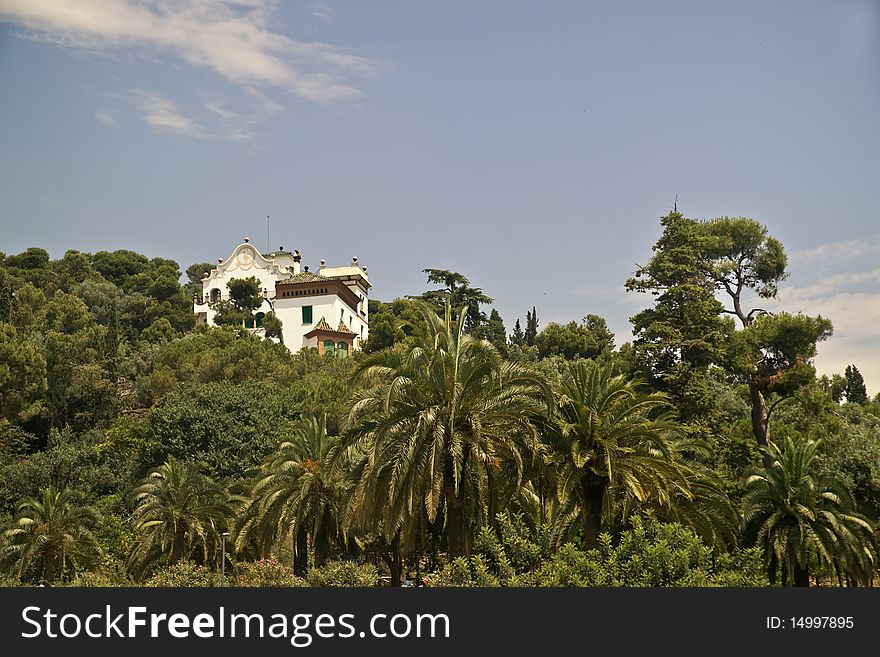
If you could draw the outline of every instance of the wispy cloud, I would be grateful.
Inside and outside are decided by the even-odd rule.
[[[793,253],[791,257],[793,263],[801,265],[828,262],[834,260],[850,260],[871,255],[880,256],[880,235],[874,235],[864,239],[833,242],[820,245],[814,248]]]
[[[135,97],[142,114],[143,120],[158,133],[171,134],[202,139],[210,136],[203,126],[193,119],[183,115],[175,103],[168,99],[158,94],[135,90]]]
[[[345,49],[325,43],[298,41],[272,29],[270,23],[277,3],[272,0],[37,0],[0,0],[0,20],[28,28],[31,36],[67,47],[109,52],[115,49],[136,47],[179,57],[192,66],[208,69],[249,91],[278,89],[314,102],[327,104],[356,99],[363,95],[353,79],[377,76],[378,69],[375,63]]]
[[[110,113],[103,111],[98,110],[94,112],[94,116],[96,120],[105,125],[111,127],[116,125],[116,121]]]
[[[317,0],[311,3],[311,12],[314,17],[323,20],[329,20],[335,15],[335,10],[325,2],[322,0]]]

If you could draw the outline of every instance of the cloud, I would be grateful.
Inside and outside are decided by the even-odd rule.
[[[880,282],[880,268],[868,271],[842,272],[805,286],[788,286],[780,289],[778,300],[766,305],[771,310],[805,314],[813,316],[820,315],[831,320],[834,327],[834,333],[829,339],[819,345],[816,366],[820,374],[842,374],[848,364],[854,364],[861,370],[871,395],[880,392],[880,358],[876,357],[880,349],[880,292],[876,291]],[[874,283],[866,290],[853,289],[864,283]]]
[[[135,97],[142,113],[143,120],[158,133],[171,134],[202,139],[210,136],[203,126],[194,120],[182,114],[177,106],[170,100],[157,94],[136,90]]]
[[[0,0],[0,20],[28,28],[32,37],[67,47],[103,52],[134,47],[179,57],[192,66],[208,69],[246,90],[261,94],[263,89],[278,89],[317,103],[327,104],[356,99],[364,94],[350,80],[354,77],[375,77],[378,73],[377,65],[366,58],[326,43],[297,41],[270,28],[270,20],[277,4],[271,0],[57,0]]]
[[[804,265],[816,263],[824,264],[834,260],[841,260],[845,261],[872,255],[880,255],[880,235],[875,235],[864,239],[834,242],[823,244],[815,248],[794,253],[791,257],[792,263],[798,265]]]
[[[311,4],[311,12],[314,17],[323,20],[330,20],[335,13],[335,10],[326,3],[321,0],[317,0]]]
[[[107,126],[112,126],[116,125],[116,121],[110,113],[103,111],[98,110],[94,112],[94,116],[98,121]]]

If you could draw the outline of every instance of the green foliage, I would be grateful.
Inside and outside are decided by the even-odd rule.
[[[51,584],[58,578],[66,579],[96,566],[102,555],[102,549],[96,540],[92,530],[98,522],[98,516],[91,508],[79,506],[75,501],[73,492],[67,489],[60,490],[50,487],[41,490],[39,497],[27,499],[18,506],[14,524],[4,532],[6,543],[0,553],[0,566],[8,573],[13,573],[20,579]]]
[[[302,578],[296,576],[291,568],[272,559],[266,559],[252,562],[245,561],[235,564],[234,571],[228,585],[242,587],[302,587],[310,585]]]
[[[465,309],[464,331],[470,333],[488,322],[485,313],[481,311],[480,306],[486,304],[491,304],[493,299],[484,294],[482,288],[471,288],[469,279],[460,273],[437,269],[422,269],[427,275],[428,283],[442,284],[442,288],[423,293],[419,298],[434,307],[438,315],[442,318],[447,302],[453,310],[453,318],[456,322],[458,318],[457,313]]]
[[[263,322],[265,337],[270,338],[275,338],[281,340],[283,339],[283,335],[282,331],[283,327],[283,323],[274,312],[270,312],[265,315]]]
[[[318,587],[375,587],[378,582],[378,572],[373,564],[360,564],[349,561],[332,561],[319,568],[310,569],[307,579],[309,586]]]
[[[235,308],[248,314],[249,315],[262,305],[263,301],[263,295],[261,286],[259,280],[252,276],[245,279],[230,279],[227,284],[230,300],[232,304]]]
[[[221,535],[235,514],[235,503],[224,487],[199,472],[196,466],[169,457],[165,463],[153,471],[134,492],[133,497],[136,504],[133,520],[138,536],[138,542],[129,559],[130,572],[140,579],[155,563],[165,562],[172,566],[183,559],[194,560],[199,563],[212,562],[219,558]]]
[[[677,523],[662,523],[648,513],[632,517],[632,526],[621,534],[619,540],[613,541],[609,534],[603,534],[596,549],[584,551],[569,542],[554,553],[518,520],[505,515],[499,516],[500,530],[484,529],[471,557],[454,560],[427,578],[430,586],[495,586],[584,587],[601,586],[652,587],[767,586],[759,550],[737,550],[718,556],[691,531]]]
[[[278,449],[264,461],[251,491],[251,500],[241,517],[235,547],[240,551],[252,548],[260,555],[268,554],[271,548],[285,539],[288,535],[297,536],[301,531],[308,534],[314,547],[314,564],[321,567],[330,555],[332,543],[341,538],[342,518],[347,498],[348,483],[342,459],[336,460],[339,442],[338,438],[328,435],[326,417],[302,416],[293,426],[287,441],[279,445]],[[296,554],[297,558],[306,563],[306,554]]]
[[[503,321],[499,313],[496,309],[492,309],[487,323],[476,331],[476,334],[483,339],[488,340],[499,352],[502,356],[506,358],[508,354],[507,336]]]
[[[559,355],[570,361],[576,358],[593,359],[609,356],[614,346],[614,337],[608,328],[604,318],[594,315],[587,315],[580,325],[574,322],[563,325],[553,322],[549,323],[542,332],[534,338],[534,344],[537,348],[541,358],[553,355]]]
[[[99,498],[118,490],[122,484],[120,474],[111,463],[105,461],[101,449],[102,434],[94,432],[77,434],[68,429],[62,431],[52,430],[45,449],[31,454],[21,453],[10,456],[0,467],[0,513],[13,511],[18,502],[24,498],[37,496],[41,489],[51,487],[58,489],[71,489],[76,491],[79,498],[89,504],[95,504]]]
[[[173,565],[157,569],[155,573],[143,584],[147,587],[190,588],[195,587],[217,587],[220,583],[220,573],[198,564],[188,561],[181,561]]]
[[[250,468],[256,465],[290,433],[299,414],[295,398],[281,387],[256,381],[237,385],[215,383],[181,386],[169,392],[144,420],[129,427],[123,435],[115,434],[111,437],[129,445],[131,463],[136,476],[161,463],[169,455],[182,460],[204,463],[210,476],[217,478],[240,477]]]
[[[845,372],[846,385],[844,391],[847,402],[858,404],[865,404],[869,401],[863,376],[855,365],[848,365]]]
[[[771,441],[766,450],[771,461],[770,466],[753,472],[747,480],[748,491],[743,501],[743,537],[746,545],[758,545],[764,550],[767,574],[773,581],[781,573],[782,585],[808,586],[811,565],[815,559],[821,568],[833,568],[833,571],[861,584],[870,585],[874,576],[877,547],[874,529],[868,520],[853,510],[853,500],[844,486],[835,479],[818,477],[814,465],[820,442],[798,437],[787,437],[781,447]]]
[[[452,556],[466,554],[471,529],[485,522],[492,496],[506,494],[488,485],[491,480],[521,481],[525,462],[535,462],[538,449],[537,427],[529,420],[545,412],[552,396],[542,379],[521,366],[503,361],[492,346],[464,332],[465,316],[454,323],[449,305],[442,321],[430,306],[423,307],[424,326],[411,350],[390,347],[367,358],[356,370],[354,383],[364,382],[365,388],[355,394],[346,425],[348,445],[356,445],[372,455],[362,469],[354,505],[372,526],[384,526],[388,542],[404,521],[403,533],[408,535],[422,518],[433,523],[444,514]]]
[[[369,300],[369,309],[370,327],[369,336],[363,346],[364,352],[368,354],[374,353],[397,344],[403,343],[415,333],[417,327],[422,321],[422,317],[415,302],[408,299],[396,299],[389,303],[373,300]]]

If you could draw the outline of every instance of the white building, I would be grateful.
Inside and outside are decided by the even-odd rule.
[[[229,300],[228,280],[255,277],[261,284],[264,301],[255,313],[253,321],[244,326],[259,335],[264,333],[263,318],[273,310],[282,323],[282,342],[293,353],[305,347],[316,347],[321,354],[331,352],[343,356],[360,347],[368,335],[368,292],[371,286],[367,277],[367,270],[359,266],[356,256],[348,267],[326,267],[323,259],[317,272],[310,272],[308,266],[301,268],[301,257],[298,251],[289,252],[280,247],[278,252],[263,254],[247,239],[236,247],[228,258],[219,260],[218,265],[204,276],[202,296],[193,301],[197,324],[213,325],[217,302]]]

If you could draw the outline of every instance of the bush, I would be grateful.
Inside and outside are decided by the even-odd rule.
[[[291,568],[272,559],[253,562],[242,562],[235,565],[234,574],[231,585],[241,587],[301,587],[308,586],[306,580],[296,576]]]
[[[601,536],[599,549],[585,551],[570,542],[553,554],[548,548],[542,532],[532,532],[515,516],[504,513],[497,517],[498,529],[484,528],[478,535],[471,558],[457,558],[426,578],[430,586],[552,586],[579,587],[597,586],[622,587],[714,587],[768,586],[759,549],[739,550],[716,556],[693,531],[677,523],[662,523],[650,514],[632,517],[632,527],[623,532],[616,545],[608,534]]]
[[[136,586],[127,575],[111,572],[93,571],[81,573],[71,582],[67,586],[72,587],[95,588],[126,587]]]
[[[173,587],[177,588],[194,587],[211,587],[219,585],[220,575],[209,568],[186,561],[182,561],[177,564],[159,569],[145,582],[144,587]]]
[[[377,585],[378,579],[377,569],[372,564],[359,564],[348,561],[332,561],[321,567],[310,570],[307,577],[308,585],[318,587],[373,587]]]

